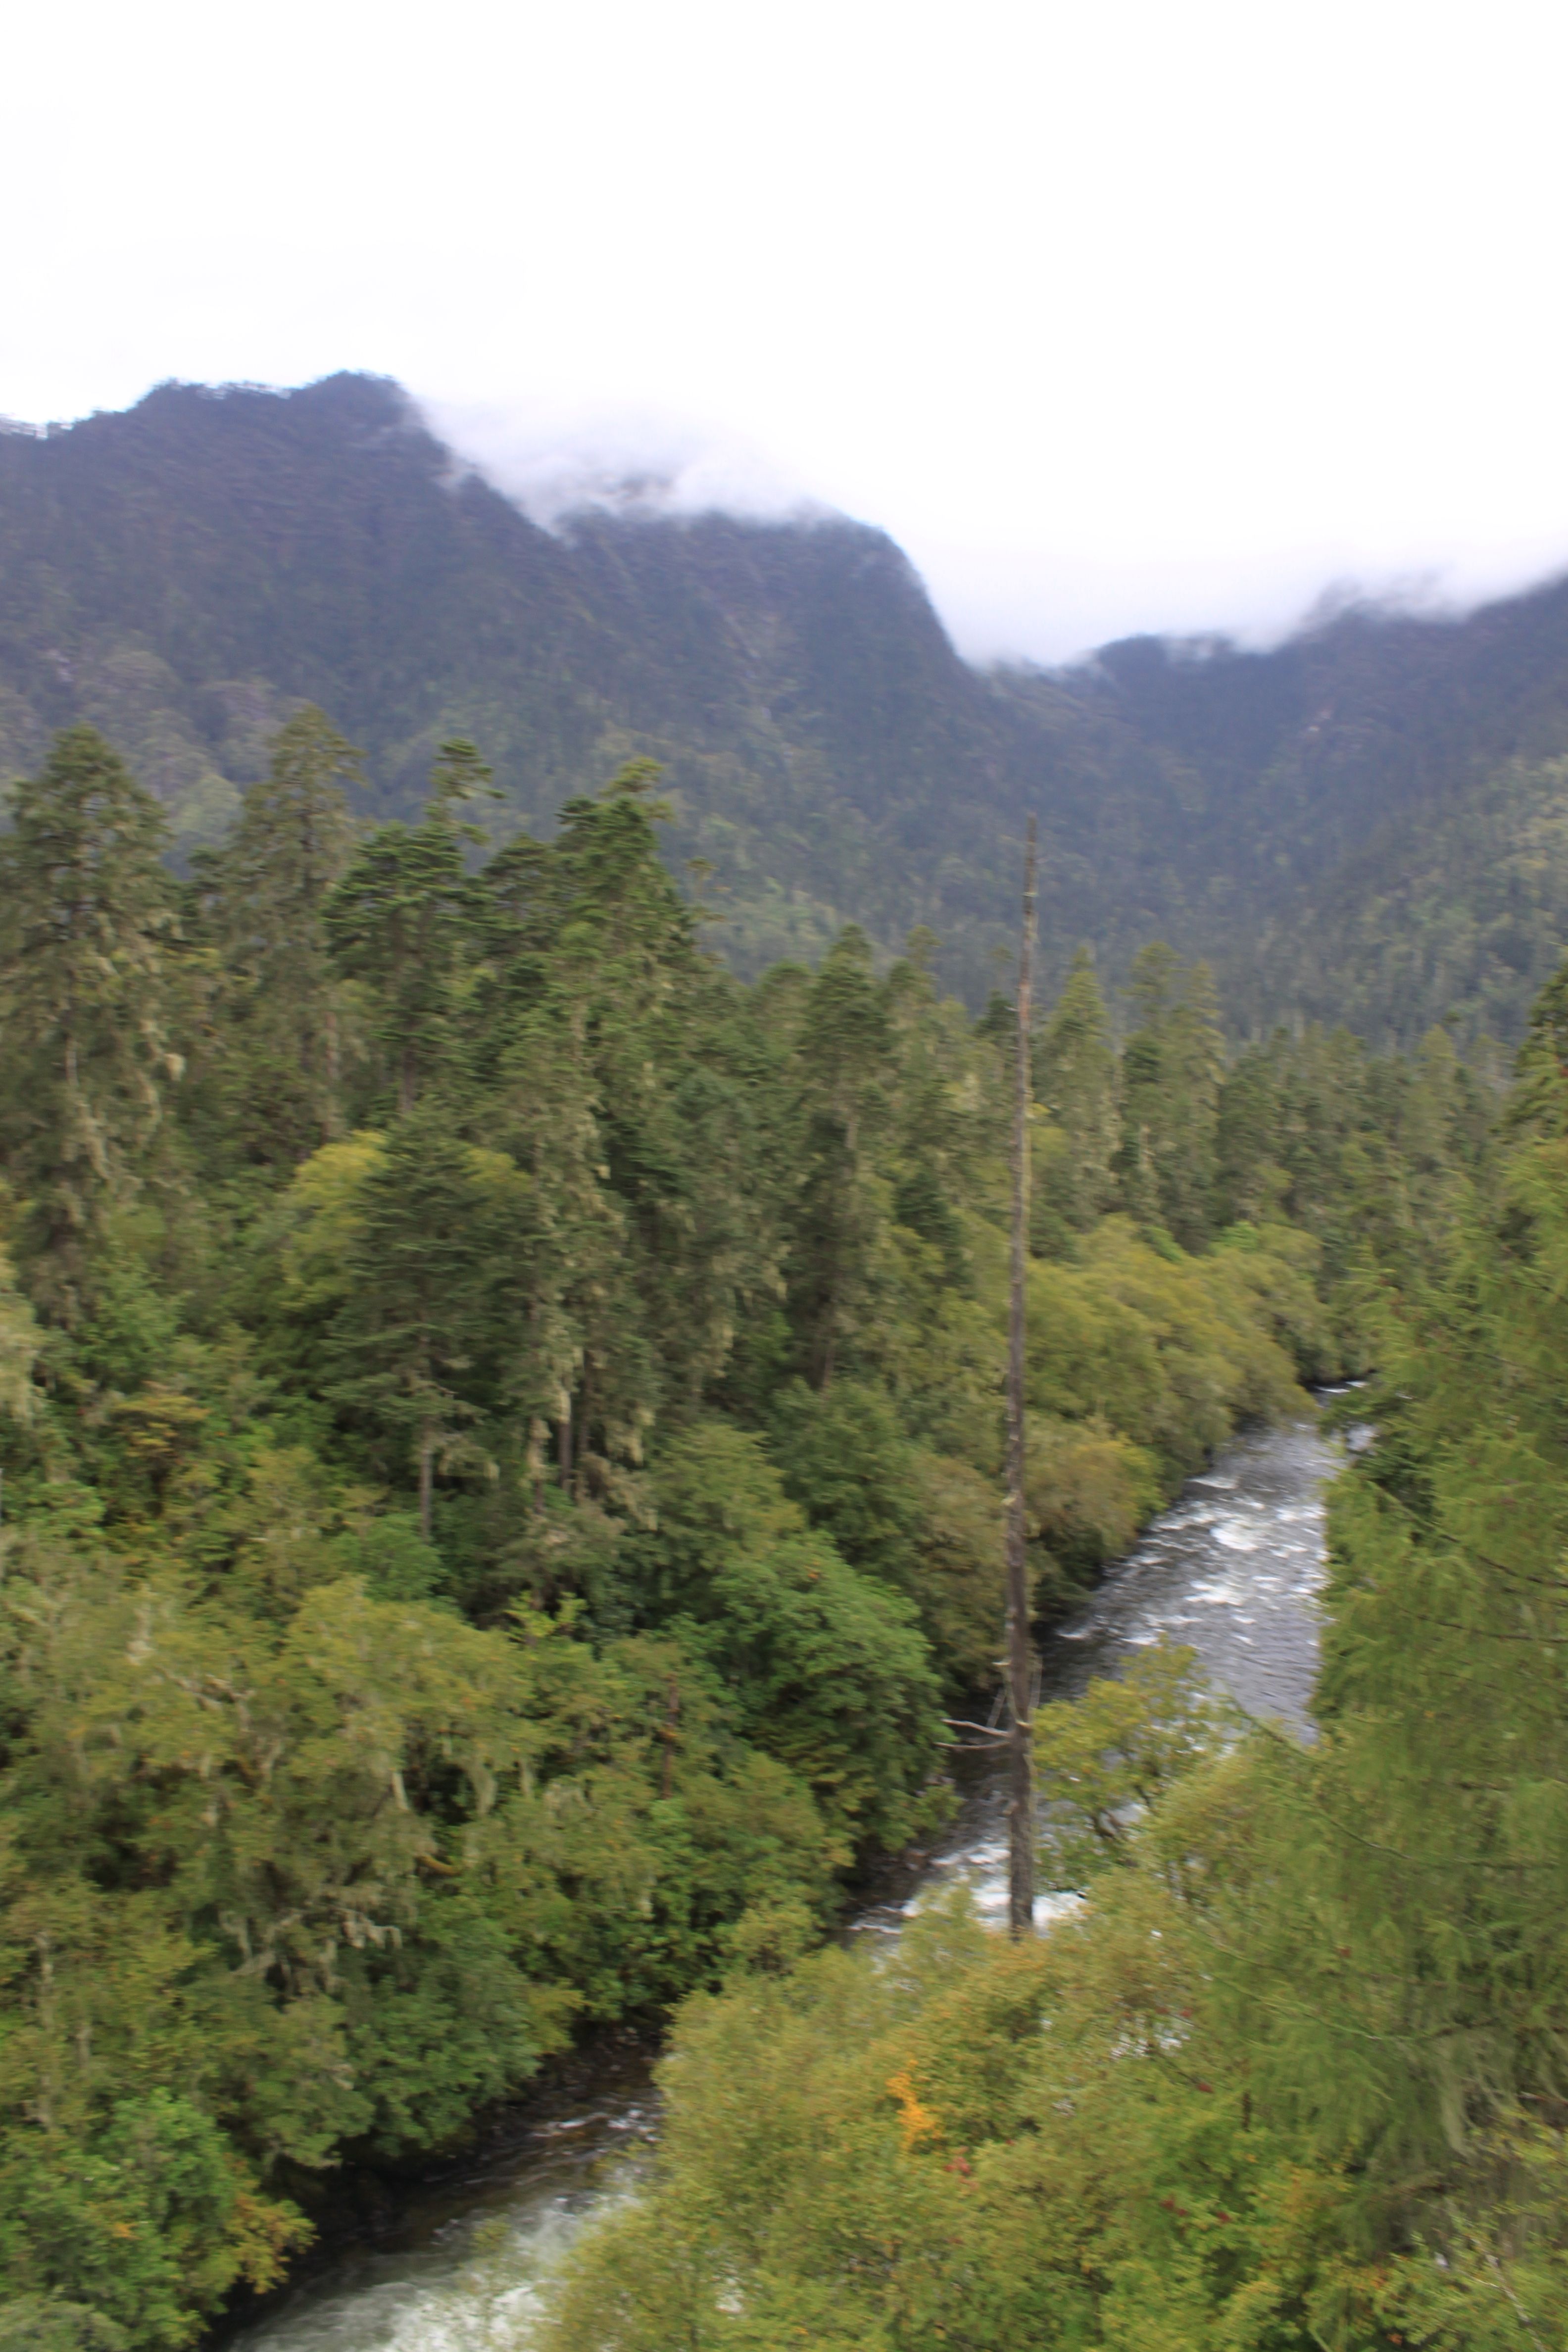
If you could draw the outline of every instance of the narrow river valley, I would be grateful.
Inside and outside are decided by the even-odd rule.
[[[622,2074],[603,2076],[595,2097],[538,2115],[518,2143],[407,2207],[399,2233],[343,2258],[303,2284],[265,2317],[229,2340],[233,2352],[527,2352],[539,2278],[605,2200],[631,2190],[638,2150],[649,2146],[658,2118],[645,2071],[629,2060]],[[1305,1423],[1240,1437],[1152,1526],[1136,1549],[1110,1572],[1088,1613],[1054,1641],[1046,1659],[1046,1696],[1068,1696],[1126,1653],[1164,1634],[1194,1649],[1206,1675],[1251,1713],[1301,1726],[1316,1661],[1315,1595],[1322,1567],[1322,1490],[1336,1456],[1313,1427]],[[964,1880],[985,1914],[1005,1916],[1005,1858],[999,1793],[984,1783],[970,1793],[910,1902],[917,1905],[929,1888]],[[893,1933],[907,1905],[872,1908],[857,1924],[865,1933]]]

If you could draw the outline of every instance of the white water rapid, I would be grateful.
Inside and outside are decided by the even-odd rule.
[[[636,2183],[635,2151],[650,2144],[658,2116],[644,2069],[631,2062],[600,2080],[596,2095],[534,2115],[512,2145],[408,2204],[396,2233],[345,2255],[299,2285],[264,2316],[228,2338],[225,2352],[528,2352],[538,2306],[537,2284],[590,2219]],[[1046,1696],[1066,1696],[1162,1633],[1194,1649],[1206,1675],[1252,1713],[1301,1727],[1317,1657],[1315,1596],[1322,1568],[1322,1487],[1337,1458],[1315,1428],[1306,1423],[1240,1437],[1154,1522],[1133,1551],[1110,1573],[1086,1614],[1055,1639],[1047,1660]],[[984,1916],[1005,1918],[1005,1850],[999,1794],[983,1786],[968,1798],[908,1903],[872,1907],[857,1925],[887,1934],[928,1888],[965,1880]]]

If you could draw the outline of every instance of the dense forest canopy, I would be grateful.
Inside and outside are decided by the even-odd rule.
[[[1054,988],[1083,939],[1114,987],[1152,938],[1212,964],[1233,1038],[1316,1021],[1411,1051],[1433,1024],[1517,1043],[1531,997],[1552,971],[1568,908],[1568,583],[1453,620],[1342,609],[1270,651],[1134,639],[1066,671],[976,670],[958,659],[908,562],[884,535],[838,517],[767,525],[714,514],[676,520],[584,512],[547,532],[438,445],[394,384],[342,375],[291,394],[165,384],[130,411],[39,434],[0,431],[0,782],[35,772],[54,730],[87,720],[114,740],[166,811],[179,857],[224,836],[279,725],[306,702],[325,707],[367,754],[359,809],[411,822],[441,740],[481,741],[502,793],[496,825],[543,835],[579,784],[641,755],[663,762],[676,866],[705,860],[715,942],[745,977],[784,957],[817,961],[847,919],[865,930],[884,969],[917,924],[936,930],[939,982],[978,1010],[1011,940],[1025,817],[1041,821],[1043,965]]]
[[[1373,1286],[1377,1376],[1355,1409],[1375,1414],[1375,1437],[1335,1486],[1314,1744],[1225,1719],[1167,1650],[1036,1717],[1047,1803],[1045,1867],[1082,1906],[1037,1941],[1005,1944],[953,1906],[927,1912],[885,1966],[837,1948],[783,1969],[752,1960],[688,2006],[665,2074],[670,2117],[652,2184],[587,2241],[560,2291],[549,2342],[556,2352],[784,2345],[1008,2352],[1018,2346],[1345,2352],[1401,2344],[1464,2352],[1542,2352],[1568,2339],[1568,2079],[1564,2053],[1568,1886],[1563,1289],[1568,1265],[1568,967],[1540,999],[1501,1130],[1434,1259]]]
[[[948,1713],[993,1684],[997,1649],[1011,1007],[996,997],[979,1020],[933,983],[929,932],[884,967],[859,929],[745,982],[712,954],[659,852],[659,780],[644,761],[489,853],[489,767],[467,739],[436,746],[422,804],[377,825],[352,814],[362,755],[311,706],[278,730],[226,833],[174,877],[161,805],[91,725],[67,727],[15,795],[0,903],[0,1471],[4,2035],[0,2042],[0,2266],[17,2340],[130,2351],[185,2344],[236,2284],[272,2282],[309,2232],[331,2168],[447,2145],[576,2032],[783,1963],[832,1921],[855,1874],[942,1816]],[[1150,941],[1114,1022],[1088,954],[1071,963],[1035,1032],[1027,1505],[1036,1623],[1044,1632],[1240,1419],[1305,1411],[1300,1383],[1394,1361],[1389,1297],[1439,1336],[1491,1229],[1474,1221],[1493,1106],[1440,1029],[1405,1059],[1311,1027],[1227,1053],[1207,971]],[[1426,1465],[1442,1424],[1413,1401],[1348,1511],[1347,1601],[1325,1688],[1348,1726],[1382,1654],[1379,1546],[1458,1543]],[[1315,1787],[1244,1754],[1183,1780],[1184,1828],[1135,1843],[1125,1901],[1181,1907],[1159,1838],[1208,1840],[1251,1771],[1294,1840]],[[1014,2017],[1058,1960],[984,1958],[955,1927],[953,1999],[998,2036],[996,2129],[1035,2090]],[[1500,1228],[1549,1253],[1553,1066],[1542,1047]],[[1527,1939],[1553,1879],[1530,1877],[1481,1970],[1529,2008]],[[1381,1731],[1392,1846],[1415,1834],[1397,1718]],[[698,2303],[745,2257],[718,2242],[669,2291]],[[831,1961],[782,2001],[879,2001]],[[669,2260],[686,2259],[689,2137],[677,2135]],[[742,1989],[690,2034],[761,2032]],[[1389,2061],[1408,2147],[1425,2150],[1427,2111]],[[858,2300],[856,2341],[925,2344]],[[925,2129],[909,2133],[897,2181],[928,2196]],[[1478,1787],[1497,1780],[1502,1714],[1475,1733]],[[1267,2006],[1276,1958],[1258,1953],[1234,1997]],[[802,2236],[774,2281],[784,2312],[814,2255]],[[1446,1957],[1456,2017],[1474,2010],[1468,1957]],[[1466,1311],[1510,1320],[1496,1271]],[[1526,1843],[1551,1836],[1546,1795],[1519,1816]],[[1271,2183],[1297,2145],[1270,2119]],[[1552,1522],[1531,1504],[1520,1572]],[[670,2342],[638,2307],[626,2342]]]

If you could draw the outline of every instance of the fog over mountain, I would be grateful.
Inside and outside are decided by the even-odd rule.
[[[87,19],[34,9],[15,28],[9,62],[17,89],[69,95],[68,158],[55,105],[20,109],[0,161],[15,236],[0,321],[0,410],[37,419],[126,407],[158,380],[302,383],[346,368],[392,374],[425,403],[437,432],[543,512],[577,480],[668,479],[675,502],[775,519],[799,498],[884,529],[911,558],[963,654],[1058,662],[1128,634],[1223,633],[1267,645],[1302,623],[1327,585],[1463,610],[1568,564],[1561,405],[1568,324],[1547,293],[1560,271],[1559,120],[1568,18],[1522,0],[1472,13],[1333,0],[1310,14],[1206,0],[1193,7],[1034,8],[985,0],[963,14],[805,2],[785,26],[699,1],[511,14],[458,5],[437,60],[411,11],[376,24],[280,0],[268,34],[170,0],[127,18],[90,0]]]
[[[1121,635],[1224,636],[1253,648],[1267,647],[1349,605],[1456,618],[1490,599],[1521,591],[1568,567],[1568,520],[1553,528],[1539,502],[1516,500],[1500,516],[1435,523],[1371,509],[1361,530],[1304,529],[1273,541],[1221,513],[1208,516],[1184,546],[1162,545],[1158,522],[1117,559],[1109,550],[1118,526],[1111,515],[1100,545],[1077,512],[1037,523],[1029,504],[1022,531],[998,531],[996,514],[933,520],[915,482],[885,510],[858,517],[890,530],[912,559],[955,646],[970,660],[1062,664]],[[714,510],[747,520],[805,519],[839,510],[809,467],[789,465],[721,424],[630,405],[540,399],[489,404],[435,398],[419,404],[432,431],[546,529],[577,510],[679,517]]]
[[[68,429],[0,436],[0,771],[25,773],[58,725],[90,718],[120,745],[166,804],[181,856],[223,834],[279,721],[303,700],[318,702],[366,750],[370,813],[416,810],[438,741],[465,732],[484,748],[504,796],[495,830],[550,829],[560,803],[640,753],[664,764],[673,861],[705,860],[713,943],[746,971],[784,953],[815,957],[847,919],[892,953],[916,923],[938,934],[940,977],[978,1005],[1011,960],[1024,820],[1041,822],[1043,962],[1050,984],[1084,941],[1114,983],[1152,937],[1213,961],[1234,1033],[1283,1020],[1347,1020],[1376,1040],[1413,1041],[1434,1021],[1508,1037],[1560,950],[1568,900],[1568,583],[1447,617],[1342,601],[1265,650],[1215,637],[1127,636],[1068,667],[975,667],[961,658],[910,558],[886,533],[829,511],[701,441],[607,445],[562,432],[449,446],[395,384],[342,374],[292,393],[173,385]]]
[[[719,511],[738,519],[784,520],[832,511],[763,451],[715,425],[643,410],[545,402],[488,404],[436,401],[416,404],[431,432],[546,530],[584,510],[656,519]]]

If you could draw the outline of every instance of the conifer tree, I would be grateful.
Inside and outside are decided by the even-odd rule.
[[[274,738],[268,777],[247,790],[235,835],[220,853],[205,860],[207,897],[227,976],[237,1047],[225,1092],[249,1130],[250,1148],[260,1157],[299,1159],[342,1130],[345,1048],[350,1022],[342,984],[331,963],[324,917],[329,897],[349,861],[355,835],[343,784],[362,782],[361,757],[318,709],[309,707],[296,714]]]
[[[482,898],[465,867],[465,846],[483,840],[482,831],[459,814],[464,803],[488,789],[490,772],[470,742],[457,739],[441,746],[422,821],[413,827],[395,823],[379,827],[358,849],[334,887],[324,913],[337,969],[363,983],[370,999],[372,1031],[383,1047],[398,1111],[406,1117],[432,1072],[453,1058],[460,975]]]
[[[1410,1230],[1435,1240],[1449,1232],[1462,1202],[1465,1174],[1486,1127],[1487,1108],[1470,1073],[1465,1069],[1445,1028],[1428,1031],[1405,1066],[1398,1117],[1397,1147],[1408,1190],[1404,1210]]]
[[[792,1306],[803,1336],[809,1379],[820,1390],[829,1387],[847,1339],[852,1335],[875,1264],[876,1236],[886,1212],[868,1152],[869,1132],[880,1108],[878,1082],[887,1068],[890,1043],[885,1000],[874,979],[868,943],[857,927],[848,926],[826,958],[805,1003],[798,1050],[808,1124],[805,1167],[790,1265]]]
[[[1259,1222],[1276,1209],[1290,1181],[1280,1162],[1289,1112],[1289,1040],[1279,1034],[1268,1048],[1250,1048],[1229,1071],[1221,1088],[1216,1124],[1215,1161],[1216,1214],[1220,1223]]]
[[[609,1184],[595,1086],[570,1014],[553,999],[512,1019],[496,1075],[492,1134],[530,1181],[532,1209],[531,1246],[512,1254],[500,1276],[505,1316],[503,1381],[506,1407],[521,1423],[528,1473],[538,1502],[552,1442],[559,1484],[573,1494],[604,1484],[616,1462],[638,1458],[655,1401],[652,1356],[626,1259],[626,1221],[623,1205]]]
[[[1088,949],[1079,947],[1066,984],[1036,1049],[1037,1087],[1065,1139],[1057,1205],[1068,1224],[1081,1230],[1089,1228],[1110,1205],[1115,1190],[1112,1164],[1118,1143],[1117,1069],[1106,1009]]]
[[[18,786],[3,856],[5,934],[0,982],[4,998],[5,1101],[14,1171],[26,1202],[26,1247],[36,1297],[60,1319],[73,1320],[107,1217],[135,1190],[182,1063],[172,1035],[170,956],[175,927],[169,884],[160,860],[166,830],[158,806],[95,729],[80,724],[59,734],[39,775]]]
[[[421,1534],[429,1538],[437,1470],[468,1465],[475,1454],[470,1431],[479,1413],[482,1363],[493,1333],[493,1278],[485,1260],[500,1238],[468,1152],[437,1113],[426,1112],[397,1124],[363,1190],[345,1255],[345,1299],[329,1339],[330,1396],[341,1409],[363,1421],[389,1445],[389,1468],[414,1467]]]
[[[552,857],[553,971],[542,995],[557,1045],[570,1039],[580,1099],[591,1103],[603,1178],[625,1219],[626,1252],[617,1316],[626,1337],[607,1359],[597,1343],[586,1345],[577,1411],[585,1438],[595,1425],[617,1448],[631,1442],[626,1412],[646,1382],[628,1341],[635,1326],[646,1332],[668,1400],[689,1408],[724,1365],[745,1302],[776,1287],[775,1198],[782,1177],[760,1147],[756,1076],[760,1041],[741,1013],[737,990],[699,947],[693,911],[681,898],[660,856],[655,826],[667,813],[652,795],[658,770],[649,761],[632,761],[596,796],[568,803]],[[627,1293],[638,1300],[640,1316],[626,1316]],[[600,1307],[591,1319],[608,1329]]]
[[[1209,1229],[1224,1050],[1212,976],[1203,962],[1187,968],[1164,942],[1154,942],[1134,960],[1129,991],[1138,1023],[1127,1042],[1122,1063],[1122,1140],[1118,1167],[1128,1208],[1146,1222],[1163,1223],[1187,1247],[1200,1247]]]

